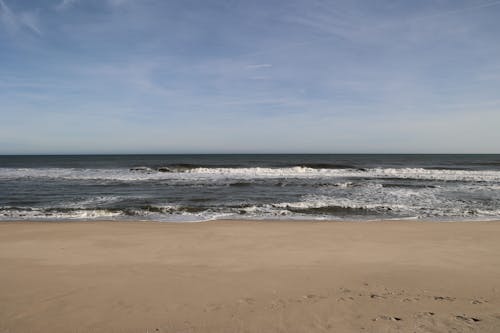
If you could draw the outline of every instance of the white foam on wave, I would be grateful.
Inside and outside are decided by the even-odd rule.
[[[262,168],[257,167],[253,168],[197,168],[185,171],[183,174],[201,175],[211,175],[215,176],[220,175],[237,178],[299,178],[334,178],[338,177],[347,178],[393,178],[408,179],[462,181],[500,181],[500,171],[488,170],[484,171],[474,170],[448,170],[434,169],[412,168],[390,168],[354,169],[317,169],[306,167],[272,168]]]
[[[344,189],[354,186],[354,183],[352,182],[342,182],[338,183],[335,183],[334,186],[336,186],[340,188],[344,188]]]
[[[83,199],[60,203],[62,207],[71,208],[82,208],[95,207],[99,205],[105,204],[109,204],[113,203],[118,202],[124,198],[119,196],[109,195],[102,195],[100,196],[96,196],[88,197]]]
[[[486,170],[451,170],[412,168],[375,168],[362,170],[354,169],[315,169],[306,167],[271,168],[251,167],[253,168],[197,168],[176,172],[147,172],[125,169],[82,169],[60,168],[31,168],[27,169],[5,168],[0,168],[0,179],[45,178],[68,180],[97,180],[122,181],[173,180],[199,180],[238,179],[272,178],[390,178],[450,181],[475,181],[500,182],[500,171]]]
[[[249,196],[249,202],[242,202],[242,207],[226,207],[227,201],[204,211],[184,211],[181,206],[165,205],[153,210],[137,208],[135,214],[132,208],[125,211],[100,209],[123,199],[130,200],[136,197],[106,195],[72,198],[48,208],[0,209],[0,219],[138,219],[185,222],[190,221],[203,221],[221,218],[271,218],[283,216],[289,218],[324,218],[329,211],[327,207],[335,207],[365,210],[369,216],[390,216],[421,218],[463,218],[467,219],[500,217],[500,171],[445,170],[414,168],[376,168],[363,170],[351,169],[315,169],[307,167],[292,167],[288,168],[197,168],[174,172],[161,172],[150,170],[106,169],[33,168],[26,169],[0,168],[0,180],[16,181],[22,179],[44,182],[55,180],[81,181],[94,180],[101,182],[124,182],[166,180],[167,185],[198,186],[204,187],[225,185],[240,181],[260,183],[257,179],[280,179],[280,183],[294,183],[294,179],[312,180],[296,182],[302,184],[327,184],[314,187],[296,201],[259,204]],[[435,182],[429,187],[423,186],[421,182],[409,182],[404,179],[440,181],[439,186]],[[300,211],[318,208],[317,212],[311,211],[304,213]],[[333,208],[331,219],[336,214]],[[274,200],[281,200],[278,195]],[[395,181],[391,178],[404,180]]]
[[[198,212],[190,212],[183,209],[183,206],[174,204],[164,204],[162,205],[152,205],[153,211],[145,209],[141,209],[129,210],[129,215],[132,211],[137,217],[149,220],[175,222],[200,222],[226,218],[233,215],[233,213],[228,211],[216,211],[209,209]]]
[[[350,209],[377,210],[385,210],[383,211],[391,210],[405,212],[409,210],[408,206],[403,204],[385,203],[369,203],[353,199],[337,199],[329,197],[315,196],[310,196],[302,201],[292,202],[283,202],[271,205],[274,207],[285,209],[300,209],[302,210],[335,207]]]
[[[374,216],[383,213],[401,216],[420,218],[475,218],[485,217],[500,218],[500,210],[498,206],[491,205],[490,207],[478,206],[477,202],[452,199],[442,194],[441,189],[427,188],[417,190],[409,189],[387,189],[376,185],[378,184],[370,184],[362,189],[362,191],[351,193],[346,197],[341,197],[331,196],[327,194],[315,194],[305,195],[300,201],[292,202],[283,202],[271,205],[276,208],[297,210],[318,209],[332,207],[336,207],[348,209],[355,209],[366,210],[369,214],[371,210]]]
[[[0,209],[0,220],[17,220],[15,219],[24,220],[43,220],[80,219],[85,220],[90,219],[94,220],[105,219],[114,219],[124,215],[120,212],[114,212],[103,209],[83,210],[78,210],[62,211],[52,210],[48,211],[40,208],[27,208],[25,209],[20,208],[16,209]]]
[[[224,212],[206,211],[194,213],[178,210],[177,205],[164,205],[161,212],[153,212],[142,209],[127,209],[127,212],[118,210],[112,211],[104,209],[81,209],[59,210],[55,208],[46,209],[42,208],[25,208],[21,207],[17,208],[4,207],[0,207],[0,220],[12,221],[19,220],[115,220],[147,220],[177,222],[200,222],[225,218],[235,215],[230,212]]]

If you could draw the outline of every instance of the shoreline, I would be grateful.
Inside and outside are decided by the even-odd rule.
[[[207,223],[121,222],[116,221],[66,222],[0,222],[0,332],[285,332],[400,332],[440,332],[457,331],[498,332],[500,328],[500,243],[500,224],[495,221],[467,223],[440,223],[416,221],[353,222],[216,220]]]
[[[121,223],[128,224],[133,223],[146,224],[150,223],[155,224],[184,224],[188,225],[190,224],[235,223],[324,223],[345,223],[349,224],[354,223],[377,223],[381,224],[394,223],[412,223],[410,222],[420,223],[496,223],[500,222],[500,217],[496,217],[489,219],[479,219],[475,220],[465,219],[427,219],[411,218],[389,219],[344,219],[340,220],[330,219],[274,219],[270,218],[254,219],[242,219],[229,218],[185,221],[161,220],[148,219],[144,220],[136,219],[73,219],[61,219],[47,220],[43,219],[11,220],[0,220],[0,224],[4,224],[15,223],[19,224],[23,223],[62,224],[68,223],[75,224],[110,223]]]

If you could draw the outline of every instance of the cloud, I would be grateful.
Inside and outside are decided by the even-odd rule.
[[[43,35],[39,27],[38,15],[35,13],[30,12],[26,12],[19,15],[19,20],[22,24],[30,29],[34,32],[39,35]]]
[[[447,39],[454,34],[459,36],[463,35],[468,26],[478,23],[473,21],[464,21],[465,15],[471,12],[478,11],[491,7],[500,5],[500,1],[492,1],[470,6],[457,6],[454,2],[450,2],[454,8],[446,10],[440,9],[436,6],[422,6],[412,11],[397,12],[396,7],[407,9],[401,4],[393,8],[386,6],[380,5],[378,10],[367,10],[368,6],[360,6],[353,2],[324,2],[311,0],[310,7],[298,6],[293,13],[281,18],[286,22],[308,29],[316,34],[316,38],[329,38],[333,37],[344,41],[369,45],[379,45],[384,47],[395,44],[396,40],[400,43],[414,42],[419,38],[425,41],[432,39],[442,38]],[[390,39],[385,37],[391,35]],[[381,8],[386,8],[382,12]]]
[[[71,7],[76,4],[80,0],[62,0],[59,4],[55,6],[55,9],[61,11],[65,10]]]
[[[256,69],[269,68],[273,66],[270,64],[265,63],[263,64],[255,64],[247,65],[246,68],[249,69]]]
[[[288,144],[288,150],[350,148],[381,150],[402,148],[409,133],[413,135],[414,151],[430,149],[432,144],[425,134],[427,121],[434,127],[432,140],[439,140],[439,131],[455,134],[450,128],[456,126],[456,132],[473,133],[479,148],[496,150],[483,126],[493,125],[500,106],[497,94],[500,81],[500,47],[497,41],[499,0],[486,0],[459,3],[452,0],[418,3],[382,1],[373,4],[339,0],[334,2],[320,0],[292,1],[283,7],[271,2],[200,2],[197,6],[185,1],[129,0],[52,0],[43,6],[35,1],[0,0],[0,39],[0,44],[10,56],[3,59],[0,81],[0,103],[12,119],[0,124],[0,133],[9,130],[7,125],[51,115],[55,125],[68,124],[67,119],[83,125],[94,121],[102,112],[103,122],[111,128],[120,120],[132,132],[148,137],[152,127],[160,133],[169,131],[173,142],[184,136],[185,126],[202,133],[193,137],[192,144],[215,149],[216,142],[206,142],[202,135],[220,129],[232,128],[250,142],[255,132],[266,124],[267,137],[254,149],[265,148],[269,138],[279,138]],[[455,121],[456,115],[469,112],[486,125],[476,124],[476,128],[467,127],[467,120]],[[55,148],[62,135],[51,134]],[[309,138],[310,146],[299,145],[304,136]],[[51,42],[36,38],[43,33]],[[293,141],[296,130],[304,134]],[[343,134],[357,144],[340,139]],[[182,143],[179,149],[189,149],[189,144]],[[221,134],[220,149],[226,149]],[[139,143],[147,148],[150,143],[145,140]],[[89,143],[85,149],[100,148]],[[28,133],[36,143],[38,135]],[[116,148],[125,147],[116,140]],[[283,130],[275,135],[274,127]],[[109,133],[98,138],[104,141]],[[339,146],[327,146],[340,141]],[[122,135],[115,130],[117,139]]]
[[[54,8],[58,11],[63,11],[67,10],[81,2],[81,0],[61,0]],[[130,2],[130,0],[105,0],[107,1],[102,1],[104,4],[114,8],[122,6]]]
[[[41,30],[39,26],[38,16],[36,12],[25,12],[18,14],[14,13],[7,5],[4,0],[0,0],[0,21],[10,30],[14,32],[19,31],[22,27],[26,28],[33,33],[40,36],[42,34]]]
[[[3,0],[0,0],[0,19],[4,25],[5,24],[8,28],[14,29],[16,26],[16,18],[10,9],[4,2]]]
[[[470,11],[484,8],[493,6],[500,5],[500,1],[492,1],[494,2],[490,2],[477,5],[446,11],[434,13],[435,14],[419,17],[417,17],[413,20],[424,20],[429,18],[433,18],[443,16]]]

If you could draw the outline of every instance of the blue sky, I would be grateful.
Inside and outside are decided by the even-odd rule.
[[[485,0],[385,1],[306,1],[76,0],[0,0],[0,153],[246,153],[265,152],[358,153],[362,152],[417,153],[500,153],[500,1]]]

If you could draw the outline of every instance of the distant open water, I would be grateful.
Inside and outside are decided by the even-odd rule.
[[[445,220],[483,220],[500,218],[500,155],[379,155],[121,155],[47,156],[0,156],[0,220],[148,220],[171,221],[201,221],[215,219],[319,219],[342,220],[405,219]]]

